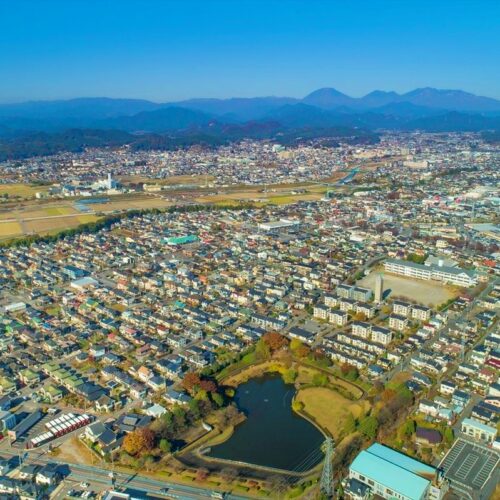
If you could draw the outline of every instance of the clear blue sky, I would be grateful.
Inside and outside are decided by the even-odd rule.
[[[217,97],[274,95],[303,96],[317,88],[330,86],[355,97],[375,89],[406,91],[419,87],[457,88],[500,99],[500,0],[494,0],[181,0],[0,0],[0,102],[92,96],[131,97],[165,101],[196,97]]]

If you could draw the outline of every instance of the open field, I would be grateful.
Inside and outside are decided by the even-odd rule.
[[[111,197],[110,202],[101,204],[95,204],[89,205],[89,209],[90,209],[96,212],[108,212],[118,210],[118,211],[127,210],[144,210],[156,208],[160,209],[168,207],[173,203],[160,197],[152,196],[144,197],[146,196],[136,196],[114,201]]]
[[[320,426],[329,431],[334,438],[338,439],[343,429],[346,419],[350,413],[356,418],[362,417],[367,411],[370,404],[366,401],[352,402],[335,391],[325,387],[308,387],[310,388],[300,389],[296,397],[296,401],[303,403],[305,412],[313,417]]]
[[[390,290],[390,297],[405,297],[411,300],[431,307],[435,307],[459,295],[459,288],[444,285],[431,281],[418,280],[384,273],[383,277],[384,291]],[[380,273],[374,271],[357,282],[358,286],[374,289],[376,276]]]
[[[22,235],[23,233],[20,223],[16,222],[7,222],[1,223],[0,221],[0,238],[8,237],[12,237]]]
[[[6,194],[10,197],[14,197],[18,196],[22,198],[33,198],[37,192],[44,192],[48,191],[48,186],[35,186],[27,184],[0,184],[0,196]]]
[[[144,183],[148,184],[169,185],[195,184],[199,185],[203,185],[214,180],[214,177],[210,175],[206,176],[202,175],[179,175],[175,176],[171,176],[164,179],[156,179],[143,176],[117,176],[119,181],[124,184],[139,184]]]
[[[59,217],[54,217],[45,219],[33,220],[24,222],[27,234],[33,233],[40,234],[51,234],[60,230],[68,229],[76,227],[81,224],[98,221],[99,217],[92,215],[77,215],[79,216]]]
[[[0,240],[5,240],[32,234],[54,234],[61,230],[74,228],[81,224],[97,221],[102,214],[132,210],[140,210],[156,208],[165,208],[173,204],[167,200],[157,196],[140,194],[110,197],[110,202],[88,206],[90,213],[85,213],[80,211],[74,206],[78,199],[46,200],[34,200],[16,203],[14,208],[5,208],[0,211]]]
[[[194,200],[200,203],[211,203],[220,204],[234,202],[254,202],[262,204],[288,204],[300,201],[316,201],[322,199],[327,188],[323,186],[313,186],[307,188],[305,193],[293,193],[290,187],[263,192],[261,188],[257,187],[253,190],[242,191],[222,193],[214,195],[197,196]]]

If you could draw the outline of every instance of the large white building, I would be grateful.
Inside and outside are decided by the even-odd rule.
[[[457,267],[450,267],[442,265],[426,265],[418,264],[410,261],[391,259],[387,259],[384,264],[385,269],[387,272],[413,278],[425,280],[434,280],[463,287],[471,287],[477,285],[477,278],[474,272],[461,269]]]

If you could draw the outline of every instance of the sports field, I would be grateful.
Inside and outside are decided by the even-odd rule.
[[[384,292],[389,293],[389,297],[393,298],[398,297],[403,299],[405,298],[430,307],[435,307],[440,304],[447,302],[450,299],[456,297],[459,293],[459,289],[441,284],[433,281],[426,281],[403,277],[386,273],[383,273],[383,282]],[[358,286],[374,289],[376,277],[380,272],[374,271],[357,282]]]

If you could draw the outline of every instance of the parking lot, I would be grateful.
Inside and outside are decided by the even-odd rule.
[[[500,458],[498,452],[485,447],[459,438],[454,445],[443,459],[440,465],[444,472],[445,477],[450,481],[452,487],[460,492],[466,493],[468,497],[477,498],[488,498],[489,495],[484,495],[486,489],[490,490],[491,482],[494,489],[495,482],[494,478],[498,473]]]

